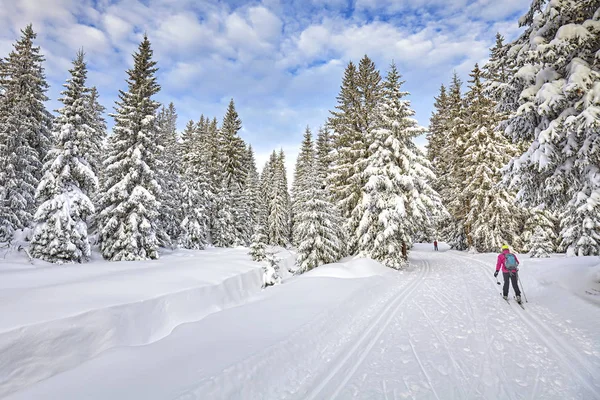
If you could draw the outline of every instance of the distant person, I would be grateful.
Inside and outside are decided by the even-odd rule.
[[[434,243],[434,251],[438,251],[438,244],[437,240],[434,240],[433,245]]]
[[[511,253],[508,245],[502,245],[502,252],[498,255],[496,269],[494,276],[496,278],[501,268],[504,280],[503,293],[503,298],[508,301],[509,281],[511,281],[515,294],[516,299],[519,304],[521,301],[520,290],[518,284],[518,268],[519,262],[515,254]]]

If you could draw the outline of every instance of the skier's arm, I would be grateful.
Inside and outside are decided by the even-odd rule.
[[[504,258],[503,254],[500,254],[497,259],[496,271],[499,271],[501,268],[504,262]]]

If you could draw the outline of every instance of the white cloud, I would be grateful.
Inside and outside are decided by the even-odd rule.
[[[281,34],[282,22],[276,15],[264,7],[253,7],[248,10],[248,18],[259,39],[266,42],[277,42]]]
[[[76,51],[83,46],[88,56],[89,83],[98,86],[103,104],[110,110],[118,90],[125,88],[125,69],[132,65],[132,56],[144,32],[149,34],[159,66],[160,101],[174,102],[180,114],[180,128],[191,118],[197,119],[200,114],[222,117],[230,98],[234,98],[244,125],[243,136],[262,154],[270,154],[269,149],[282,147],[296,153],[307,123],[314,130],[327,119],[328,112],[335,104],[345,65],[368,54],[383,71],[394,58],[413,93],[411,97],[423,125],[427,123],[432,102],[440,83],[448,81],[454,68],[465,78],[475,62],[486,59],[497,30],[511,40],[520,31],[515,21],[504,21],[504,17],[513,15],[528,7],[522,0],[506,0],[500,3],[486,0],[355,0],[353,16],[349,0],[254,0],[250,2],[209,0],[4,0],[0,12],[0,56],[6,55],[19,35],[18,31],[31,21],[47,61],[45,67],[51,83],[52,108],[56,108],[56,99]],[[288,154],[288,163],[294,163],[295,155]]]
[[[102,23],[105,31],[109,36],[113,43],[118,43],[124,40],[127,36],[133,32],[133,25],[116,15],[108,13],[102,16]]]

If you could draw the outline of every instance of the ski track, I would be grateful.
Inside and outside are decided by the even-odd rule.
[[[592,394],[594,399],[600,399],[600,388],[589,382],[600,375],[600,368],[591,363],[569,344],[569,341],[564,338],[560,338],[549,326],[536,315],[533,307],[527,307],[525,310],[520,307],[511,307],[519,318],[537,337],[547,348],[551,350],[558,359],[566,365],[568,365],[570,371],[576,375],[578,379],[588,390]],[[489,264],[471,257],[459,255],[459,258],[463,258],[477,263],[487,269],[491,268]],[[538,381],[536,378],[533,392],[531,398],[534,399],[538,386]],[[539,370],[536,375],[539,377]]]
[[[462,400],[480,399],[533,400],[541,399],[564,400],[600,400],[600,359],[595,338],[590,342],[578,331],[553,321],[550,309],[529,303],[524,311],[512,304],[504,304],[491,273],[494,265],[454,251],[431,252],[416,251],[411,253],[411,264],[405,271],[370,280],[351,294],[345,302],[325,308],[286,337],[224,368],[215,374],[202,376],[189,387],[182,388],[173,396],[180,400],[219,399],[270,399],[309,400],[374,399]]]
[[[416,289],[423,283],[423,279],[430,271],[430,266],[426,260],[423,267],[417,277],[413,279],[409,286],[400,291],[396,297],[383,311],[366,331],[361,336],[341,360],[321,382],[317,384],[316,388],[305,397],[308,400],[329,398],[327,399],[333,399],[337,398],[348,382],[363,363],[385,330],[390,324],[393,318],[403,304]],[[327,385],[343,374],[346,374],[340,383],[336,385],[331,396],[323,396],[323,392],[328,389]],[[358,360],[352,360],[352,357],[358,353]],[[365,342],[366,346],[362,347]]]

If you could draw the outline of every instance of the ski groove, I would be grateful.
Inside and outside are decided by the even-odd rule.
[[[600,399],[600,389],[588,381],[587,377],[580,371],[584,370],[587,375],[591,378],[600,375],[600,368],[590,364],[590,362],[579,355],[579,353],[570,346],[567,341],[561,338],[532,312],[526,314],[518,309],[515,313],[519,318],[548,348],[552,350],[556,357],[562,361],[565,365],[568,365],[570,370],[574,372],[578,379],[588,390],[594,394],[596,398]],[[490,266],[482,261],[466,256],[460,256],[478,263],[486,267]]]
[[[309,393],[303,398],[307,400],[320,399],[335,399],[340,393],[359,367],[364,361],[380,337],[391,322],[394,316],[405,301],[422,283],[424,277],[430,272],[430,267],[429,262],[423,260],[423,267],[418,276],[413,279],[413,281],[397,294],[394,300],[378,315],[374,321],[361,335],[342,359],[338,362],[318,385]],[[341,382],[337,384],[331,396],[323,396],[323,392],[327,390],[327,386],[330,382],[334,381],[337,376],[344,372],[344,367],[348,365],[352,361],[352,357],[358,353],[358,358],[354,363]],[[362,345],[366,342],[366,346]]]

